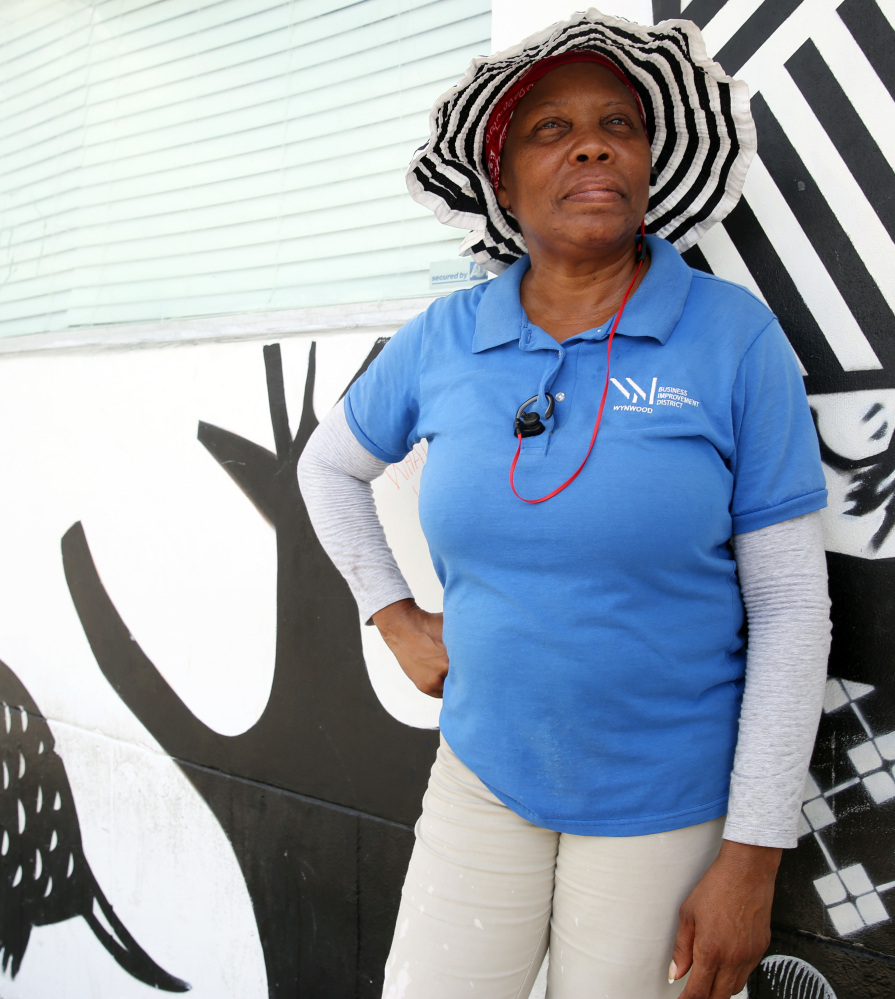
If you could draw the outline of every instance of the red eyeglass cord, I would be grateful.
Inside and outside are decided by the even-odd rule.
[[[563,483],[551,492],[546,495],[536,499],[529,499],[521,496],[517,491],[514,484],[514,473],[521,452],[522,440],[522,434],[517,434],[518,442],[516,451],[511,465],[509,477],[510,484],[513,494],[525,503],[534,504],[545,502],[558,494],[571,484],[583,469],[593,449],[598,433],[608,392],[610,377],[609,369],[613,339],[626,305],[641,269],[643,265],[643,259],[641,258],[626,292],[609,334],[607,346],[607,366],[605,383],[590,443],[583,460],[575,472]]]

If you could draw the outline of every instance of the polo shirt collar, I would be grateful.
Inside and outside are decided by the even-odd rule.
[[[525,254],[497,277],[488,281],[476,310],[476,322],[472,345],[472,351],[477,353],[519,339],[522,335],[524,327],[528,327],[528,320],[520,301],[520,286],[523,277],[530,267],[530,258]]]
[[[652,260],[650,268],[638,289],[627,304],[617,331],[618,335],[650,337],[664,344],[670,336],[682,315],[690,287],[692,272],[673,245],[656,236],[646,236]],[[520,339],[530,326],[520,300],[520,287],[523,276],[530,267],[530,258],[526,255],[519,259],[498,277],[488,282],[478,306],[472,352],[479,352]],[[602,326],[579,334],[573,339],[586,340],[606,339],[611,327],[611,320]]]

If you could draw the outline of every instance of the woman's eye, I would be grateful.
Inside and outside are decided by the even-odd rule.
[[[547,130],[561,128],[564,123],[557,120],[548,120],[538,124],[535,130]]]

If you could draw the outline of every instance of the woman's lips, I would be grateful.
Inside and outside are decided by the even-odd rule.
[[[619,200],[623,197],[620,192],[612,188],[595,185],[582,185],[575,188],[566,195],[564,200],[576,202],[593,203],[611,203]]]

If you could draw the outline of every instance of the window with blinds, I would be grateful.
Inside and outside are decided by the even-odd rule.
[[[406,194],[404,172],[412,152],[427,136],[429,110],[436,97],[462,75],[471,57],[489,51],[490,0],[224,0],[201,5],[187,0],[8,0],[0,6],[0,335],[9,336],[90,326],[426,296],[430,263],[455,257],[463,232],[442,226]]]

